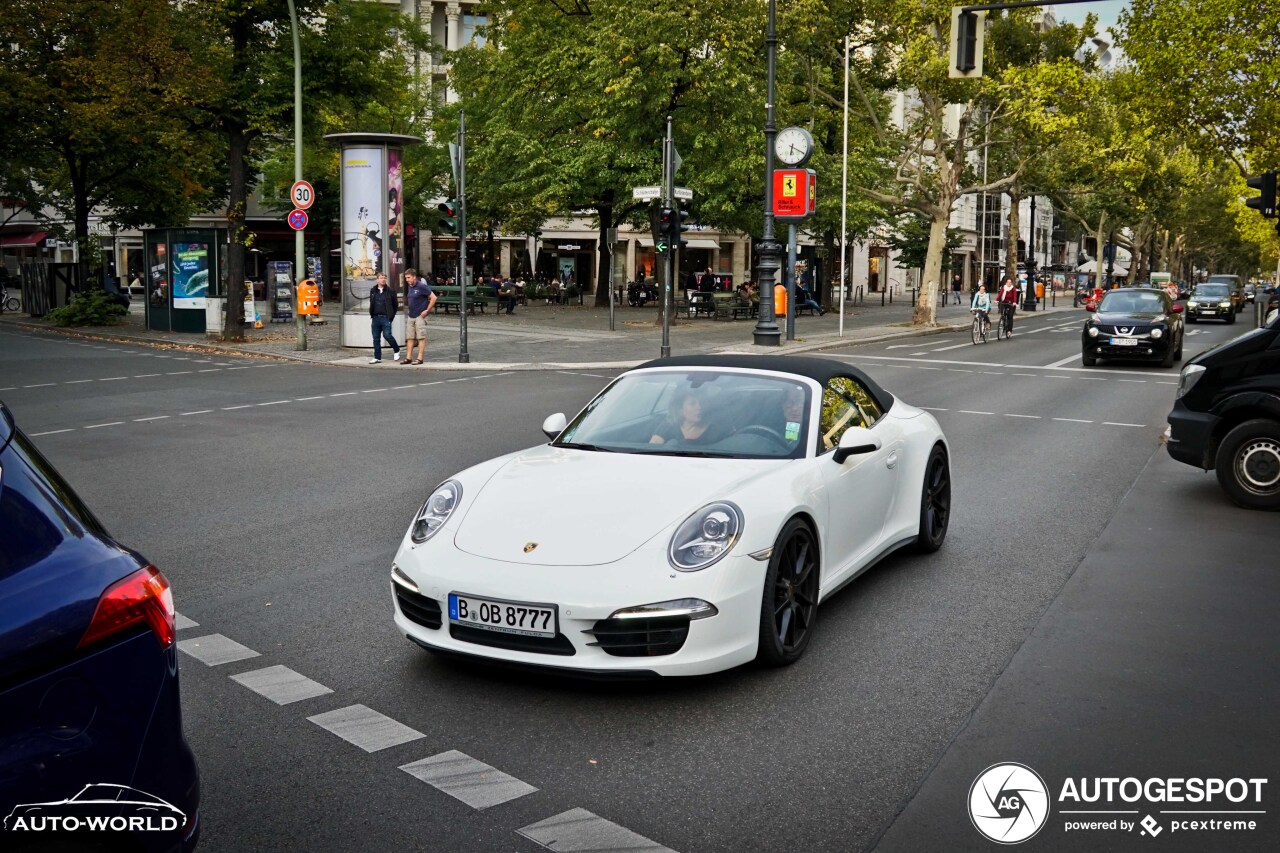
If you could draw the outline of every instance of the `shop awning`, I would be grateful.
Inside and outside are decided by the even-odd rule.
[[[48,235],[48,231],[30,231],[28,232],[18,232],[0,235],[0,247],[23,248],[30,248],[42,246]]]
[[[716,249],[720,248],[719,242],[707,239],[696,239],[686,238],[687,248],[698,249]],[[653,241],[651,237],[639,237],[638,240],[640,247],[649,248],[653,247]]]

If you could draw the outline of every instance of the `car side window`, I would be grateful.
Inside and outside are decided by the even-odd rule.
[[[824,386],[820,425],[821,451],[825,452],[834,448],[848,427],[871,427],[883,417],[883,411],[866,388],[858,381],[850,377],[834,377]]]

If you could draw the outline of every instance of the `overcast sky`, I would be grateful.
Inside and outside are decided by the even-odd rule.
[[[1127,0],[1098,0],[1098,2],[1092,2],[1053,6],[1057,21],[1069,23],[1082,23],[1088,13],[1095,13],[1099,19],[1098,30],[1105,34],[1108,28],[1114,26],[1120,13],[1128,4]]]

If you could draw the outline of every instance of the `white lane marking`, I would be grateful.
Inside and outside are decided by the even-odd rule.
[[[260,656],[257,652],[220,634],[212,634],[200,637],[180,640],[177,646],[180,650],[209,666],[216,666]]]
[[[1064,418],[1054,417],[1053,420],[1057,421],[1066,422],[1070,422],[1090,424],[1094,422],[1091,420],[1078,419],[1068,418]]]
[[[136,375],[132,378],[148,378],[160,376],[163,374],[157,373],[147,374]]]
[[[134,419],[134,422],[145,422],[158,420],[163,419],[167,419],[171,416],[154,416]]]
[[[64,382],[63,384],[80,384],[95,381],[90,379],[83,379],[81,380],[72,380]],[[0,389],[1,391],[6,389]]]
[[[210,413],[214,410],[197,410],[199,411],[184,412],[179,416],[189,416]]]
[[[386,388],[377,388],[373,389],[366,389],[361,391],[360,393],[374,393],[384,391],[389,389]]]
[[[1022,377],[1031,378],[1039,378],[1038,375],[1030,374],[1015,373],[1011,375]]]
[[[1041,378],[1045,378],[1060,379],[1069,380],[1077,378],[1077,377],[1066,376],[1054,374],[1050,374]]]
[[[918,346],[918,344],[907,344],[891,345],[886,347],[885,349],[888,350]]]
[[[407,384],[409,385],[394,386],[388,390],[400,390],[409,389],[417,387],[415,384]]]
[[[918,369],[927,370],[940,370],[943,368],[934,367],[922,366]],[[886,366],[896,366],[894,365],[883,365]]]
[[[1147,426],[1144,424],[1139,424],[1116,422],[1103,422],[1103,425],[1109,425],[1127,427],[1134,427],[1141,428]]]
[[[1044,366],[1049,368],[1060,367],[1074,361],[1078,361],[1081,357],[1078,353]]]
[[[1020,418],[1031,419],[1042,419],[1042,416],[1031,415],[1010,413],[1004,413],[1006,417]]]
[[[179,371],[175,372],[170,372],[166,374],[170,376],[177,375],[183,375],[190,374],[194,371]]]
[[[276,401],[259,403],[253,405],[260,406],[269,406],[282,404],[292,402],[292,400],[282,400],[280,401]]]
[[[993,415],[993,412],[980,411],[972,410],[958,410],[959,413],[963,413],[981,415]]]
[[[358,392],[341,392],[339,393],[332,393],[327,396],[334,397],[354,395]]]
[[[255,404],[245,404],[229,407],[222,407],[222,411],[230,411],[248,408],[252,407]]]
[[[35,388],[47,387],[51,387],[57,383],[43,383],[41,384],[37,384],[22,386],[24,389]]]
[[[438,381],[419,383],[419,387],[423,387],[441,384],[443,384],[444,380],[436,380]]]
[[[582,808],[575,808],[518,829],[517,833],[550,850],[561,851],[633,851],[637,853],[675,853],[670,849],[649,839]]]
[[[194,627],[198,627],[199,623],[185,616],[179,612],[175,612],[175,630],[182,630]]]
[[[1007,375],[1003,372],[999,371],[980,371],[984,374],[989,375]]]
[[[319,395],[317,396],[313,396],[301,398],[295,398],[295,401],[308,401],[320,399],[324,399],[324,395]]]
[[[1016,369],[1054,370],[1064,373],[1088,373],[1097,372],[1097,368],[1071,367],[1063,367],[1049,368],[1042,365],[1035,365],[1012,363],[991,363],[954,360],[924,359],[901,356],[891,356],[875,354],[851,354],[842,356],[845,360],[859,361],[867,359],[912,362],[920,362],[937,365],[963,365],[971,367],[1005,368]],[[1171,374],[1151,371],[1108,369],[1107,374],[1112,375],[1147,376],[1162,377]]]
[[[482,810],[536,792],[537,788],[498,770],[457,750],[449,751],[401,766],[401,770],[477,810]]]
[[[36,437],[64,433],[74,431],[74,428],[69,428],[67,429],[61,429],[42,432],[30,433],[31,437]]]
[[[222,368],[210,368],[208,369],[202,369],[197,372],[206,372],[220,372]]]
[[[326,694],[333,693],[333,690],[310,679],[283,665],[276,665],[231,676],[232,680],[281,706]]]
[[[226,368],[229,370],[249,369],[253,366],[247,365],[246,366],[230,367]]]
[[[925,350],[923,351],[915,352],[910,355],[916,356],[925,355],[929,354],[930,350]]]
[[[422,733],[361,704],[357,704],[306,718],[312,722],[369,753],[425,737]]]
[[[1177,382],[1163,381],[1159,381],[1154,384],[1175,385],[1179,384]]]
[[[936,353],[973,345],[969,342],[932,349],[930,352]]]
[[[103,378],[96,381],[112,381],[126,379],[130,377],[124,376],[119,377],[113,377]]]
[[[106,427],[118,425],[121,425],[125,422],[121,421],[111,422],[85,426],[84,429],[93,429],[102,427]]]
[[[1140,383],[1145,384],[1148,380],[1140,380],[1120,378],[1118,381],[1125,382],[1136,383]]]
[[[469,381],[472,377],[465,377],[459,378],[447,380],[444,381],[451,382]]]
[[[928,411],[950,411],[947,408],[929,407],[920,406],[921,409]]]

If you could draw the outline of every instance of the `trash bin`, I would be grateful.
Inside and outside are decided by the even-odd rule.
[[[787,312],[787,288],[782,284],[776,284],[774,291],[774,303],[775,301],[774,311],[776,316],[786,316]]]

